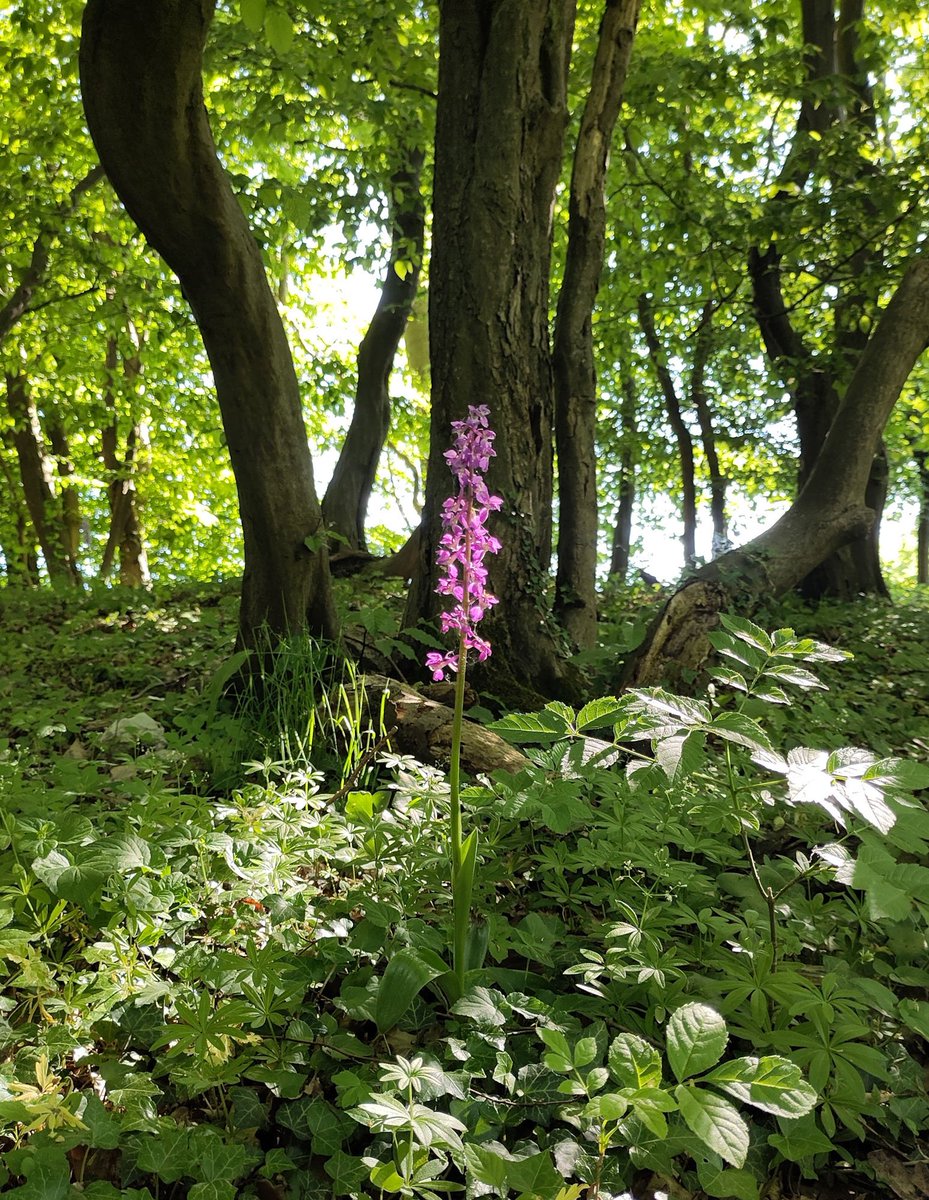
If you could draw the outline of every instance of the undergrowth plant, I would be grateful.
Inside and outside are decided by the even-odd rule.
[[[33,731],[0,753],[0,1190],[14,1196],[203,1200],[462,1195],[554,1200],[666,1193],[758,1200],[802,1176],[809,1191],[872,1169],[874,1147],[913,1160],[929,1125],[924,1063],[929,1033],[929,817],[914,792],[929,785],[929,770],[910,761],[824,745],[791,720],[796,698],[822,693],[810,668],[838,671],[837,656],[813,639],[728,618],[716,639],[722,661],[708,695],[686,699],[655,689],[501,718],[496,730],[525,749],[526,767],[459,786],[462,817],[481,838],[472,902],[486,922],[487,956],[455,996],[447,986],[448,780],[414,760],[383,751],[355,770],[378,740],[345,692],[356,736],[281,739],[269,727],[266,753],[236,787],[199,786],[202,767],[186,771],[140,744],[118,754],[80,709],[52,753]],[[179,693],[155,708],[150,685],[145,695],[174,753],[199,762],[212,710]],[[100,702],[132,715],[132,691]],[[282,720],[307,719],[282,698]]]

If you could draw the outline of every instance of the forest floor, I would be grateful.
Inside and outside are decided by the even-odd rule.
[[[929,598],[914,594],[895,605],[783,607],[759,620],[852,652],[850,661],[808,661],[809,643],[734,637],[750,696],[695,680],[693,698],[653,695],[640,703],[636,740],[622,740],[619,702],[597,699],[598,662],[612,666],[615,650],[586,656],[592,702],[576,714],[556,704],[537,717],[498,713],[484,697],[471,713],[528,756],[519,772],[493,771],[465,792],[467,819],[481,834],[475,901],[487,959],[469,991],[456,996],[443,970],[448,938],[444,774],[392,749],[377,722],[361,712],[354,673],[330,652],[303,643],[283,653],[257,692],[226,696],[238,598],[234,585],[193,586],[156,598],[113,590],[85,596],[0,590],[0,1193],[28,1197],[224,1200],[396,1194],[434,1200],[459,1188],[465,1167],[470,1194],[549,1199],[735,1196],[736,1200],[928,1200],[929,1178],[929,817],[918,797],[929,796]],[[421,645],[399,639],[390,603],[342,581],[351,645],[414,678]],[[627,641],[643,623],[638,608],[616,602],[604,626]],[[789,795],[760,746],[771,746],[808,791]],[[697,1025],[686,1066],[678,1042],[684,1014]],[[815,754],[866,746],[871,758],[816,758]],[[783,1081],[772,1100],[751,1057]],[[634,772],[645,729],[653,748]]]

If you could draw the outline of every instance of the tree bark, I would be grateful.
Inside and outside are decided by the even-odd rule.
[[[842,545],[869,533],[875,514],[861,503],[883,428],[912,369],[929,342],[929,253],[914,257],[865,348],[809,478],[789,511],[758,538],[703,567],[670,597],[641,648],[625,665],[623,683],[638,686],[666,681],[677,669],[700,667],[712,650],[706,636],[717,625],[719,613],[730,609],[749,617],[761,603],[796,586],[810,571]]]
[[[70,481],[74,473],[69,441],[63,425],[58,418],[46,421],[46,429],[51,450],[55,460],[60,486],[60,508],[62,527],[62,538],[66,560],[77,581],[80,577],[79,559],[81,519],[79,494],[77,488]]]
[[[922,585],[929,585],[929,451],[914,451],[914,458],[917,466],[919,486],[919,513],[917,523],[917,584]]]
[[[636,418],[637,400],[633,376],[628,368],[622,379],[621,424],[622,448],[620,454],[620,471],[618,491],[618,506],[614,522],[611,550],[610,576],[625,584],[628,575],[636,486]]]
[[[8,520],[5,527],[2,549],[7,580],[11,583],[18,583],[28,586],[36,586],[39,582],[38,560],[35,537],[28,515],[22,510],[22,487],[17,482],[5,456],[0,455],[0,470],[9,497]],[[15,444],[11,429],[3,429],[2,436],[4,444],[15,453]]]
[[[8,411],[13,424],[12,437],[17,455],[23,492],[32,525],[44,559],[49,578],[53,583],[74,586],[81,585],[76,562],[68,553],[68,535],[57,504],[52,481],[52,468],[44,449],[38,414],[29,394],[27,383],[24,375],[8,373],[5,377]]]
[[[714,309],[711,301],[707,301],[702,311],[696,334],[689,389],[690,401],[696,413],[709,475],[711,516],[713,532],[711,557],[715,558],[730,548],[726,507],[727,480],[721,471],[709,401],[706,390],[706,371],[712,348],[712,321]]]
[[[105,363],[106,385],[104,400],[111,419],[101,432],[101,457],[109,476],[108,491],[110,526],[98,575],[101,580],[106,579],[112,570],[118,548],[120,561],[119,576],[122,586],[134,588],[148,588],[151,580],[137,500],[138,496],[135,480],[139,467],[140,451],[147,452],[148,434],[144,420],[133,424],[126,437],[124,457],[119,457],[119,428],[116,412],[115,375],[120,359],[116,338],[112,336],[108,341]],[[141,372],[141,358],[136,354],[123,360],[123,374],[131,389]]]
[[[441,0],[439,28],[440,49],[429,317],[432,385],[430,447],[419,563],[407,606],[407,623],[437,614],[435,553],[441,532],[441,505],[452,489],[444,452],[451,443],[451,421],[465,417],[468,404],[488,404],[497,438],[488,476],[490,489],[504,498],[504,507],[491,523],[502,544],[501,552],[490,561],[490,590],[501,599],[484,622],[494,650],[483,677],[500,694],[515,695],[522,687],[550,695],[564,691],[567,679],[544,594],[551,550],[553,478],[552,444],[553,390],[548,324],[552,205],[560,169],[566,118],[566,78],[573,31],[574,0]]]
[[[841,394],[868,339],[859,325],[867,298],[863,282],[875,256],[872,248],[863,248],[848,264],[850,279],[835,305],[834,345],[830,351],[814,353],[794,326],[782,290],[782,254],[775,240],[766,247],[753,246],[748,257],[756,316],[769,359],[780,372],[792,396],[801,454],[798,489],[802,488],[812,472],[831,425],[839,411]],[[876,127],[868,77],[857,56],[858,24],[863,14],[863,0],[843,0],[837,20],[835,0],[801,0],[802,31],[808,89],[800,105],[794,139],[778,181],[782,187],[770,203],[783,213],[784,230],[790,227],[792,195],[806,186],[820,155],[821,135],[837,125],[854,136],[874,137]],[[810,599],[828,595],[848,599],[860,593],[889,595],[880,566],[878,534],[886,487],[886,455],[880,445],[861,499],[876,513],[873,525],[818,565],[798,586]],[[839,103],[838,77],[841,71],[845,88],[851,87],[856,98],[851,106]],[[859,169],[865,178],[874,171],[863,157],[858,156]],[[834,186],[844,181],[831,178]]]
[[[131,217],[178,277],[197,320],[210,361],[237,487],[244,539],[245,565],[239,623],[239,645],[252,646],[262,625],[278,636],[304,629],[329,638],[336,632],[325,541],[296,377],[288,343],[256,243],[217,156],[202,94],[202,55],[215,0],[163,0],[154,6],[145,0],[87,0],[80,55],[82,91],[89,130],[111,182]]]
[[[651,362],[663,394],[667,416],[677,444],[681,475],[681,508],[683,525],[682,538],[685,568],[691,567],[696,557],[696,535],[697,513],[694,452],[691,433],[683,417],[679,397],[664,352],[657,334],[650,299],[643,294],[638,297],[638,313]]]
[[[417,150],[408,152],[406,164],[392,176],[390,197],[392,219],[390,256],[376,311],[359,347],[354,411],[350,425],[322,505],[327,528],[350,550],[366,551],[365,523],[368,503],[390,421],[389,383],[396,353],[416,296],[424,249],[425,209],[419,181],[424,154]]]
[[[583,649],[594,645],[597,632],[597,604],[596,581],[598,526],[596,463],[597,383],[591,319],[600,283],[606,230],[605,181],[611,140],[621,106],[641,0],[608,0],[600,23],[598,44],[574,155],[570,190],[567,252],[554,329],[553,364],[555,387],[555,434],[558,463],[559,524],[555,611],[572,642]]]

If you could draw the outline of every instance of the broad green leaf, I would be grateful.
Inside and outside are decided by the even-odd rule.
[[[741,1168],[745,1163],[749,1146],[749,1133],[748,1126],[731,1103],[707,1089],[698,1088],[691,1084],[679,1084],[674,1091],[681,1115],[689,1128],[702,1142],[734,1167]]]
[[[661,1057],[657,1049],[635,1034],[624,1033],[618,1035],[611,1043],[608,1053],[608,1067],[613,1078],[622,1086],[636,1089],[657,1087],[661,1085],[662,1073]]]
[[[772,751],[773,747],[767,735],[758,723],[744,714],[732,711],[719,713],[713,720],[710,729],[719,737],[753,750]]]
[[[701,1073],[716,1064],[722,1056],[728,1041],[728,1034],[725,1021],[714,1009],[699,1003],[690,1003],[676,1010],[669,1019],[666,1031],[667,1054],[670,1065],[677,1079],[681,1081]]]
[[[435,979],[447,973],[448,967],[437,955],[425,949],[416,951],[405,947],[391,957],[379,985],[375,1010],[376,1021],[379,1031],[383,1033],[392,1028],[409,1008],[413,1000],[425,986]]]
[[[547,708],[537,713],[511,713],[489,724],[489,728],[498,733],[508,741],[519,743],[527,742],[552,743],[569,736],[572,731],[573,714],[566,720],[563,713]]]
[[[323,1167],[331,1181],[331,1193],[334,1197],[357,1194],[368,1173],[367,1168],[360,1158],[348,1154],[340,1150],[324,1162]]]
[[[780,1132],[769,1136],[768,1143],[782,1154],[789,1161],[800,1162],[817,1154],[832,1153],[836,1148],[823,1131],[818,1127],[814,1115],[810,1114],[804,1117],[793,1120],[779,1119]]]
[[[277,54],[283,56],[287,54],[292,46],[294,38],[294,28],[290,15],[283,9],[275,6],[268,9],[264,20],[265,34],[270,45]]]
[[[266,0],[240,0],[240,16],[247,29],[254,33],[260,32],[264,25],[266,6]]]
[[[577,715],[575,726],[578,732],[590,729],[599,729],[613,725],[625,715],[627,710],[627,704],[624,699],[611,696],[605,696],[592,701],[584,705]]]
[[[801,1117],[814,1108],[818,1099],[816,1091],[804,1079],[798,1065],[780,1056],[768,1056],[763,1058],[747,1057],[732,1060],[721,1065],[704,1076],[701,1082],[714,1084],[739,1100],[767,1112],[787,1118]]]
[[[902,999],[899,1005],[899,1014],[901,1019],[907,1027],[929,1042],[929,1002],[911,999]]]
[[[713,1161],[697,1159],[697,1173],[699,1184],[707,1196],[724,1200],[759,1200],[759,1182],[751,1170],[726,1168],[715,1155]]]
[[[720,622],[723,628],[744,642],[767,655],[773,653],[775,649],[775,643],[771,636],[763,629],[746,619],[727,614],[720,614]]]

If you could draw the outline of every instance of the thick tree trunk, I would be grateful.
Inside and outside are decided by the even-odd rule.
[[[441,532],[441,505],[452,489],[444,453],[451,443],[451,422],[465,416],[468,404],[488,403],[497,439],[488,477],[490,489],[504,498],[504,507],[491,524],[503,548],[490,564],[490,590],[501,599],[484,624],[494,648],[485,677],[499,693],[514,696],[521,684],[536,692],[554,694],[564,690],[566,677],[543,596],[551,551],[553,474],[552,447],[553,391],[548,328],[552,204],[561,163],[566,116],[566,77],[573,30],[574,0],[444,0],[440,5],[440,54],[429,315],[432,380],[430,446],[420,558],[407,609],[408,623],[437,613],[435,552]]]
[[[17,455],[23,492],[32,525],[44,559],[49,578],[54,583],[79,586],[80,580],[75,561],[69,557],[67,534],[54,493],[52,468],[44,449],[38,413],[29,395],[26,379],[21,375],[6,373],[7,408],[13,425],[12,436]]]
[[[569,204],[568,244],[563,280],[559,294],[553,341],[553,364],[555,387],[555,434],[558,463],[559,527],[555,611],[573,644],[585,649],[595,644],[597,631],[596,577],[598,530],[596,463],[597,384],[591,319],[600,283],[606,228],[604,185],[611,141],[621,105],[641,0],[609,0],[601,18],[598,45],[574,155]]]
[[[638,312],[650,359],[664,397],[667,416],[677,445],[681,476],[682,538],[685,568],[692,566],[696,557],[696,536],[697,512],[694,453],[692,436],[683,416],[675,385],[664,352],[657,334],[650,299],[643,294],[638,297]]]
[[[335,534],[351,550],[366,551],[365,524],[368,503],[390,421],[389,382],[397,350],[415,299],[423,254],[426,209],[419,185],[423,154],[418,150],[409,152],[406,165],[392,176],[391,214],[392,220],[390,256],[376,311],[359,347],[354,411],[349,429],[322,505],[327,531]]]
[[[39,571],[35,537],[30,520],[22,508],[24,500],[21,486],[5,456],[0,455],[0,470],[9,502],[7,510],[8,518],[4,531],[2,550],[7,581],[35,587],[39,582]],[[15,444],[11,430],[7,428],[2,431],[4,445],[15,453]]]
[[[790,510],[759,538],[703,567],[671,597],[654,624],[642,648],[626,664],[623,682],[637,686],[665,681],[682,667],[699,668],[711,650],[706,634],[717,625],[719,612],[730,610],[749,617],[761,602],[788,591],[838,548],[869,532],[875,514],[861,503],[884,426],[910,372],[929,341],[929,253],[914,257],[862,354],[839,411],[808,480]]]
[[[287,340],[257,246],[216,154],[202,93],[202,54],[215,0],[89,0],[85,11],[80,58],[83,99],[90,132],[113,187],[148,240],[175,271],[194,312],[211,363],[239,499],[245,555],[239,634],[240,645],[251,646],[261,626],[281,635],[308,627],[314,633],[332,637],[336,630],[324,533],[294,368]]]

